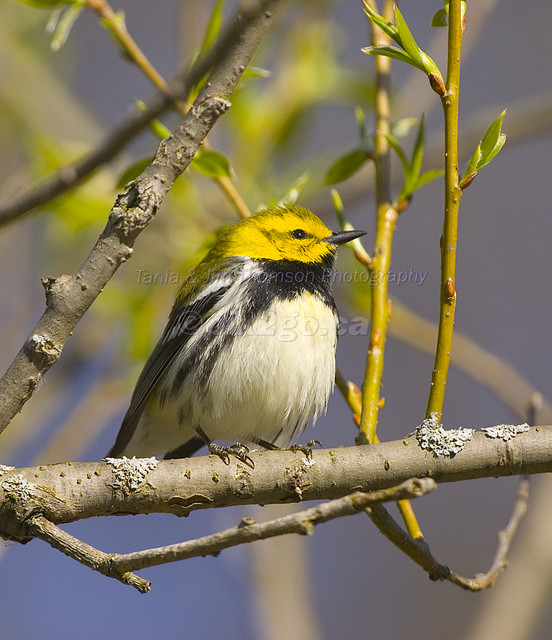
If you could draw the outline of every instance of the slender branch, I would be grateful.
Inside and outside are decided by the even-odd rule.
[[[281,0],[265,0],[255,4],[255,11],[240,14],[238,21],[241,37],[234,37],[230,44],[222,48],[225,52],[197,97],[192,108],[169,138],[161,142],[151,165],[119,195],[110,213],[107,225],[94,247],[76,274],[43,281],[47,304],[44,314],[10,367],[0,382],[0,432],[5,428],[33,393],[42,377],[59,358],[65,342],[81,318],[122,263],[132,255],[132,247],[138,235],[154,217],[175,179],[185,170],[210,129],[230,105],[228,99],[271,22]],[[216,46],[217,56],[220,48]]]
[[[368,493],[359,492],[263,523],[257,523],[251,518],[243,518],[238,526],[193,540],[126,554],[109,554],[101,551],[67,533],[39,514],[31,516],[26,525],[27,533],[43,540],[66,555],[96,571],[129,585],[144,593],[150,591],[150,582],[133,574],[134,570],[206,555],[218,555],[222,550],[239,545],[292,533],[303,535],[312,535],[314,526],[337,518],[356,514],[376,503],[404,498],[420,497],[436,488],[436,483],[429,478],[409,480],[396,487]]]
[[[529,491],[530,483],[528,478],[522,477],[519,482],[517,493],[512,514],[506,527],[497,534],[498,542],[496,553],[490,568],[486,573],[478,574],[473,578],[464,578],[451,572],[450,581],[467,590],[474,591],[485,589],[493,585],[501,572],[507,567],[508,563],[507,557],[512,542],[520,522],[527,511],[529,500]]]
[[[194,557],[218,554],[221,550],[237,545],[291,533],[303,535],[311,535],[315,525],[340,517],[353,515],[376,503],[418,497],[436,488],[435,482],[428,478],[420,480],[416,479],[407,481],[398,486],[383,490],[366,493],[356,492],[347,496],[317,505],[311,508],[262,523],[256,523],[250,518],[246,518],[237,526],[215,534],[189,541],[133,553],[111,556],[111,565],[120,571],[129,571]]]
[[[392,205],[389,145],[386,136],[390,131],[390,109],[389,100],[391,59],[383,56],[375,56],[376,74],[376,136],[374,158],[376,174],[376,204],[377,210],[375,243],[370,267],[376,274],[388,272],[391,264],[391,251],[393,234],[398,214]],[[365,376],[362,391],[362,411],[357,444],[376,442],[376,430],[379,411],[383,404],[380,394],[381,383],[383,372],[385,343],[390,312],[390,302],[388,298],[388,284],[386,278],[376,278],[373,282],[370,278],[371,294],[371,329]],[[388,36],[370,20],[373,46],[387,46],[391,43]],[[383,15],[388,19],[392,19],[393,7],[391,0],[385,0]],[[374,0],[370,0],[369,4],[377,11]]]
[[[376,206],[377,210],[375,243],[370,268],[377,274],[388,273],[391,265],[392,242],[399,211],[392,204],[391,181],[391,160],[389,144],[386,137],[390,132],[390,89],[391,59],[384,56],[375,56],[376,74],[376,134],[374,158],[376,174]],[[362,409],[357,444],[378,442],[376,431],[379,412],[383,405],[383,400],[380,395],[384,364],[385,345],[391,312],[391,302],[388,296],[388,280],[384,277],[374,279],[370,278],[371,294],[371,327],[366,369],[362,392]],[[398,506],[410,534],[414,538],[422,538],[422,533],[410,503],[406,500],[400,500]],[[373,46],[387,46],[391,43],[389,37],[370,20]],[[389,0],[385,0],[383,15],[390,21],[393,17],[393,3]],[[377,12],[377,7],[374,0],[368,0],[368,4]]]
[[[458,183],[458,117],[461,47],[463,31],[461,12],[461,0],[450,0],[449,6],[448,47],[448,58],[446,92],[442,99],[445,128],[445,206],[443,232],[441,240],[441,268],[440,307],[437,345],[426,414],[427,418],[434,412],[439,418],[442,414],[446,384],[451,354],[453,330],[456,302],[456,286],[455,277],[459,204],[462,193]]]
[[[529,480],[521,477],[512,514],[506,528],[498,533],[498,544],[494,559],[488,571],[470,578],[459,575],[437,561],[431,553],[430,548],[424,540],[415,540],[404,531],[393,519],[381,504],[373,505],[365,510],[367,514],[380,531],[396,546],[427,572],[431,580],[447,580],[464,589],[471,591],[478,591],[492,586],[500,574],[507,565],[507,557],[510,546],[519,524],[527,510],[529,495]]]
[[[135,588],[142,593],[150,592],[150,582],[127,570],[121,570],[111,565],[110,560],[112,555],[103,552],[72,536],[49,521],[43,515],[34,515],[30,520],[27,526],[30,534],[35,537],[43,540],[59,551],[79,562],[105,575],[116,579]]]

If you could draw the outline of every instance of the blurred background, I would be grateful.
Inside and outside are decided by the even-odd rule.
[[[156,633],[185,638],[352,638],[543,639],[550,638],[552,570],[552,483],[545,477],[533,479],[533,502],[511,551],[510,566],[492,590],[474,595],[449,584],[437,584],[378,533],[366,517],[345,518],[317,527],[312,537],[274,540],[225,551],[217,558],[195,559],[138,572],[152,581],[152,593],[143,596],[74,562],[40,541],[0,547],[0,640],[35,637],[84,640],[122,633],[143,639]],[[552,349],[549,337],[552,218],[549,191],[552,138],[551,4],[543,0],[484,0],[469,4],[463,56],[460,131],[463,168],[489,124],[507,107],[503,128],[509,137],[503,150],[466,191],[461,201],[458,254],[456,331],[474,341],[457,343],[448,383],[444,417],[445,427],[482,427],[505,422],[522,422],[531,387],[550,397]],[[202,258],[217,227],[238,217],[213,180],[189,170],[176,183],[155,220],[136,242],[134,257],[121,268],[77,328],[58,363],[0,440],[0,462],[16,466],[71,460],[100,460],[113,443],[140,368],[162,331],[180,278]],[[209,140],[230,159],[238,189],[252,209],[298,195],[298,202],[314,209],[332,228],[337,226],[325,175],[337,158],[359,146],[355,107],[363,108],[368,131],[373,127],[374,59],[360,51],[369,44],[369,25],[359,1],[286,2],[253,62],[257,70],[242,81],[232,99],[233,107],[217,124]],[[50,12],[8,0],[0,4],[0,210],[57,169],[95,149],[153,89],[137,67],[122,56],[94,13],[83,10],[60,50],[51,49]],[[102,229],[126,171],[153,154],[158,141],[148,129],[79,188],[0,229],[2,369],[6,369],[45,308],[41,277],[76,272]],[[437,321],[443,184],[440,178],[417,192],[409,208],[399,218],[393,249],[393,269],[427,277],[389,286],[394,305],[383,383],[384,406],[377,431],[381,440],[396,439],[412,431],[424,416],[432,368],[434,340],[423,332],[421,320]],[[489,568],[495,549],[497,533],[509,519],[517,484],[516,478],[484,480],[445,485],[413,505],[435,557],[468,577]],[[119,0],[113,9],[124,10],[128,29],[154,65],[168,79],[184,68],[201,45],[215,2]],[[154,515],[81,521],[65,527],[70,533],[107,552],[124,552],[186,540],[235,525],[246,514],[260,520],[274,517],[275,509],[258,507],[194,513],[187,519]],[[424,170],[442,167],[442,115],[439,102],[421,72],[393,63],[393,119],[426,117],[427,149]],[[364,245],[371,250],[374,227],[373,173],[368,163],[355,176],[337,185],[352,224],[368,231]],[[443,5],[438,0],[401,3],[401,9],[419,44],[446,70],[446,30],[429,27],[432,15]],[[345,402],[336,390],[324,417],[302,437],[319,439],[325,447],[353,444],[356,430]],[[361,385],[368,342],[367,331],[346,331],[338,343],[338,365],[346,377]],[[335,287],[343,323],[367,319],[366,286],[359,283]],[[359,272],[351,253],[343,250],[337,267],[343,272]],[[234,13],[235,1],[223,6],[224,21]],[[170,113],[161,120],[171,129],[179,118]],[[552,424],[546,405],[537,421]],[[410,151],[414,131],[400,142]],[[401,174],[398,165],[394,173],[398,194]],[[151,282],[146,274],[166,274]]]

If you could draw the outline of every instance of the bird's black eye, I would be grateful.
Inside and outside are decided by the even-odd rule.
[[[299,240],[304,239],[308,236],[305,230],[301,229],[296,229],[291,232],[292,237]]]

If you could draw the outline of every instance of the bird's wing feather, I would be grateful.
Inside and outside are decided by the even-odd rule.
[[[192,335],[206,319],[215,305],[232,286],[232,281],[227,277],[219,277],[212,282],[200,294],[195,296],[186,306],[182,307],[175,306],[163,335],[147,361],[137,383],[114,446],[107,456],[116,456],[122,453],[132,437],[140,419],[148,398],[155,386]]]

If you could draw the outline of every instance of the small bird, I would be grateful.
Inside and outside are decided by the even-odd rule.
[[[222,229],[215,245],[185,281],[178,294],[162,337],[149,358],[138,380],[116,441],[108,456],[163,456],[167,458],[189,457],[205,445],[228,464],[230,455],[249,463],[247,443],[254,443],[270,449],[289,443],[295,432],[301,431],[324,410],[334,384],[338,315],[331,288],[336,247],[364,235],[363,231],[332,232],[311,210],[295,205],[287,204],[265,210]],[[232,445],[219,445],[215,441],[236,442]]]

